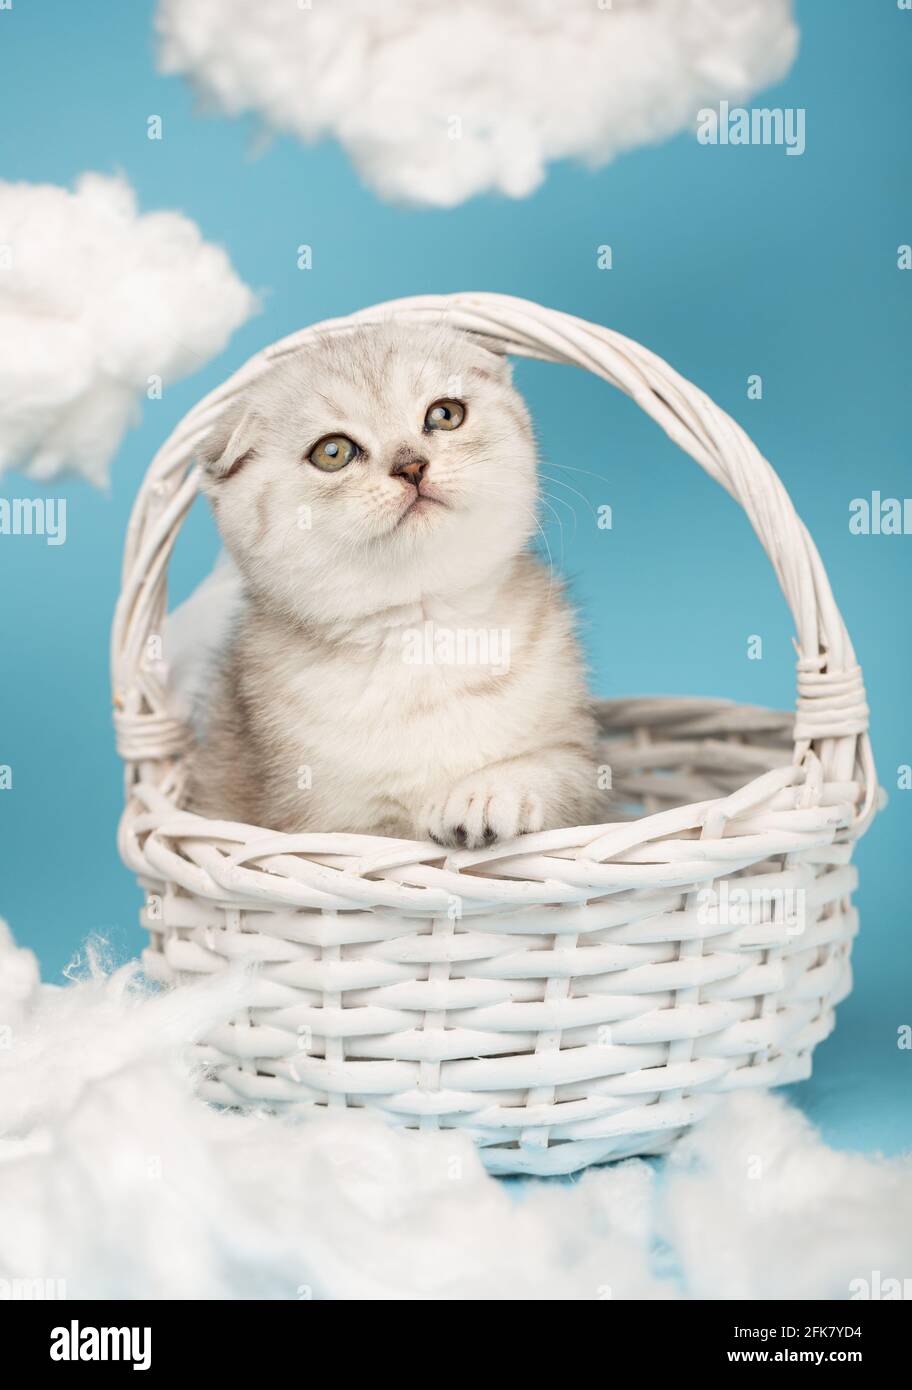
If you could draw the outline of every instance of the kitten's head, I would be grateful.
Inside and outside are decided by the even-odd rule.
[[[526,544],[535,527],[537,489],[535,448],[528,412],[511,383],[507,362],[466,335],[450,329],[386,323],[321,339],[272,368],[220,417],[202,446],[205,484],[223,539],[253,591],[283,612],[306,618],[345,619],[433,595],[450,596],[495,577]]]

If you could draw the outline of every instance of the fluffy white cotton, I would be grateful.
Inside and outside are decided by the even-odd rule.
[[[912,1279],[912,1161],[879,1159],[827,1148],[804,1115],[770,1094],[741,1093],[680,1144],[671,1161],[666,1210],[668,1238],[675,1249],[690,1292],[700,1298],[783,1299],[864,1297],[877,1281]]]
[[[100,485],[128,425],[138,417],[140,400],[195,370],[224,348],[230,335],[256,308],[255,296],[238,277],[223,249],[205,242],[195,223],[177,212],[138,213],[134,192],[123,178],[86,173],[72,191],[54,185],[0,182],[0,467],[19,466],[36,478],[47,479],[70,467]]]
[[[209,102],[232,114],[255,111],[268,126],[310,141],[333,134],[349,152],[366,181],[384,195],[423,204],[450,207],[488,188],[522,198],[542,182],[548,162],[569,156],[600,166],[625,149],[669,136],[692,124],[700,106],[724,97],[739,101],[787,72],[798,45],[790,0],[617,0],[603,5],[590,0],[400,0],[378,5],[375,0],[257,0],[160,0],[157,19],[163,70],[188,76]]]
[[[307,1122],[213,1110],[195,1098],[184,1043],[244,1008],[250,986],[244,974],[227,974],[165,994],[141,986],[133,965],[108,974],[96,960],[85,977],[60,989],[38,986],[34,958],[0,935],[0,1280],[64,1280],[66,1297],[449,1299],[660,1299],[681,1296],[668,1271],[678,1263],[692,1297],[847,1297],[849,1278],[909,1269],[912,1166],[829,1152],[783,1100],[751,1095],[727,1104],[683,1147],[664,1182],[641,1160],[587,1172],[571,1185],[547,1181],[506,1185],[486,1174],[468,1141],[454,1133],[419,1135],[394,1131],[366,1113],[318,1111]],[[759,1178],[745,1177],[756,1155],[765,1165]]]

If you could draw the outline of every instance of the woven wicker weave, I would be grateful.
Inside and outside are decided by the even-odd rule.
[[[849,945],[857,927],[851,847],[875,813],[876,786],[861,673],[816,549],[777,476],[738,426],[656,356],[610,330],[531,303],[487,293],[403,300],[309,328],[260,353],[187,416],[153,460],[130,521],[112,649],[116,733],[126,770],[126,806],[119,837],[121,854],[145,887],[146,969],[164,981],[188,980],[239,959],[258,962],[255,1001],[246,1013],[204,1039],[205,1094],[214,1101],[282,1106],[371,1106],[398,1123],[425,1130],[457,1126],[474,1139],[494,1172],[558,1173],[629,1154],[661,1152],[725,1090],[791,1081],[808,1075],[812,1049],[832,1028],[834,1007],[850,989]],[[647,699],[604,703],[599,710],[619,813],[611,824],[546,832],[478,851],[444,851],[432,844],[335,833],[290,835],[200,818],[182,810],[183,758],[193,736],[171,709],[164,672],[145,658],[166,617],[166,568],[176,535],[199,486],[193,451],[227,401],[274,362],[317,336],[383,317],[437,322],[443,312],[453,326],[484,334],[502,351],[582,366],[624,391],[743,506],[776,571],[798,629],[798,697],[796,717],[712,700]]]

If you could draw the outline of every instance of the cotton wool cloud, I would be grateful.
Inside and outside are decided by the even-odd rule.
[[[332,135],[347,150],[363,179],[384,197],[428,206],[451,207],[487,189],[522,198],[542,183],[549,162],[569,157],[599,167],[626,150],[694,127],[699,107],[723,98],[740,101],[787,73],[798,46],[791,0],[462,0],[394,0],[257,0],[160,0],[157,16],[162,70],[190,78],[208,105],[231,115],[254,112],[269,129],[292,133],[307,143]]]
[[[43,481],[65,471],[77,471],[99,486],[106,482],[111,461],[129,425],[138,419],[143,399],[195,370],[224,348],[231,334],[256,308],[255,296],[236,274],[224,249],[206,242],[194,222],[176,211],[139,212],[133,190],[124,178],[87,172],[71,190],[54,185],[0,182],[0,469],[15,466]]]

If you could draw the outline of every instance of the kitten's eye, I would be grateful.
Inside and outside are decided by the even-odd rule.
[[[438,430],[454,430],[462,424],[465,418],[465,407],[459,400],[445,399],[436,402],[428,409],[425,419],[424,427],[425,431]]]
[[[339,471],[360,454],[361,450],[351,439],[343,435],[329,435],[317,442],[307,456],[310,462],[323,471]]]

